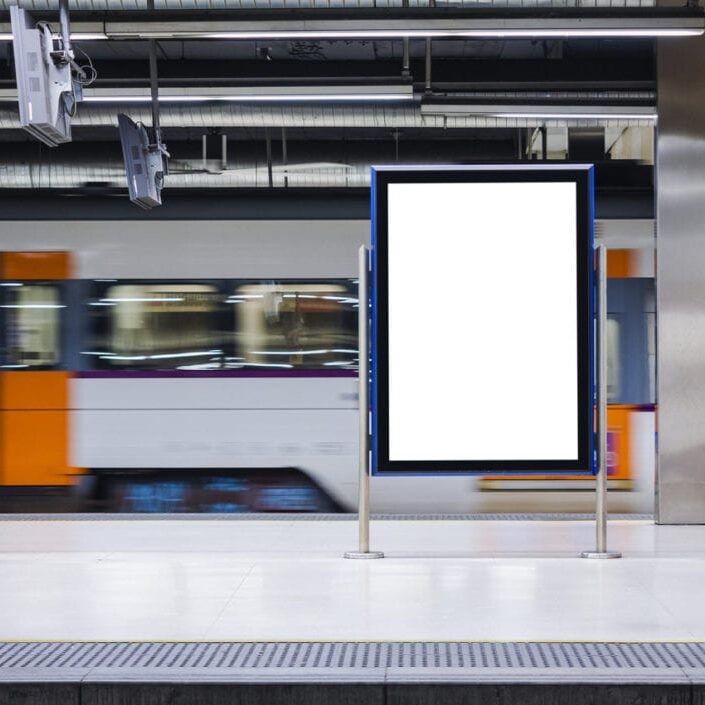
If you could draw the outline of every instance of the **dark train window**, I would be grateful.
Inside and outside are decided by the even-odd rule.
[[[198,283],[134,283],[120,282],[102,288],[102,293],[88,303],[90,310],[91,346],[81,354],[91,359],[93,367],[119,369],[177,369],[198,370],[221,369],[227,348],[219,316],[223,307],[222,296],[215,285]]]
[[[232,294],[226,301],[235,308],[235,356],[228,360],[228,367],[335,369],[355,369],[357,365],[357,295],[352,283],[344,281],[327,283],[311,282],[267,282],[241,284],[235,287]]]
[[[61,310],[65,307],[61,299],[61,292],[59,287],[50,283],[3,282],[0,304],[4,321],[3,352],[1,366],[5,369],[49,369],[57,367],[60,362],[60,332]]]

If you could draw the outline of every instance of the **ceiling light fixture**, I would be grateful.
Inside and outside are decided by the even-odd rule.
[[[107,40],[108,36],[103,32],[77,32],[70,35],[72,40],[77,41]],[[12,41],[13,38],[12,33],[0,32],[0,41]],[[60,36],[59,33],[54,33],[54,38],[59,40]]]
[[[696,15],[676,16],[610,17],[585,17],[581,16],[471,19],[460,17],[456,19],[415,19],[401,18],[397,20],[347,18],[343,20],[266,20],[267,29],[262,29],[264,21],[158,21],[111,21],[77,24],[71,37],[76,40],[138,40],[142,39],[183,40],[249,40],[342,39],[448,38],[481,39],[601,38],[649,38],[699,36],[705,32],[705,18]],[[6,31],[8,25],[0,25],[0,40],[12,40],[12,34]]]
[[[657,113],[653,107],[641,106],[569,105],[488,105],[434,102],[428,102],[421,105],[421,114],[451,117],[470,117],[475,116],[487,118],[541,120],[619,120],[657,122]]]
[[[313,93],[309,94],[252,95],[229,95],[215,96],[207,95],[159,96],[159,103],[196,103],[219,102],[250,103],[273,102],[367,102],[382,101],[386,102],[407,101],[413,100],[413,96],[404,94],[389,93],[343,94]],[[150,103],[152,99],[146,96],[94,96],[84,98],[83,103]]]
[[[638,113],[581,113],[577,112],[573,113],[553,113],[549,112],[543,113],[508,113],[497,112],[493,113],[485,113],[486,116],[491,117],[510,119],[531,119],[533,118],[545,120],[620,120],[637,121],[641,120],[654,122],[658,121],[655,113],[648,114]]]
[[[402,85],[373,85],[283,86],[184,87],[167,87],[160,89],[159,103],[180,103],[185,104],[217,102],[250,103],[291,102],[295,103],[316,102],[393,102],[410,101],[414,99],[413,88],[410,84]],[[146,104],[151,102],[150,92],[148,87],[130,88],[101,88],[89,87],[84,89],[82,102],[90,104]],[[13,89],[0,89],[0,101],[17,101],[17,92]]]
[[[344,19],[268,19],[264,27],[262,21],[215,20],[199,21],[174,21],[161,23],[157,21],[107,22],[101,27],[110,38],[127,38],[243,40],[343,39],[443,38],[491,39],[580,38],[628,38],[698,36],[705,32],[705,17],[697,14],[681,15],[677,14],[656,16],[645,14],[641,16],[588,16],[573,13],[560,16],[540,17],[518,17],[510,15],[482,18],[463,16],[441,19],[400,17],[396,19],[360,18],[351,15]]]
[[[391,30],[360,30],[356,31],[342,30],[300,31],[258,31],[190,33],[174,33],[165,38],[161,32],[152,35],[148,32],[141,33],[140,38],[150,37],[156,38],[223,40],[266,40],[323,39],[356,39],[431,38],[524,39],[547,38],[642,38],[698,36],[703,34],[703,28],[605,29],[537,29],[503,29]]]
[[[271,102],[366,102],[377,101],[392,102],[413,100],[413,87],[409,85],[378,85],[323,86],[264,86],[206,87],[191,88],[179,87],[166,87],[160,90],[159,101],[165,103],[195,103],[218,102],[252,103]],[[149,90],[145,88],[89,88],[85,90],[83,100],[87,103],[148,103],[151,99]]]

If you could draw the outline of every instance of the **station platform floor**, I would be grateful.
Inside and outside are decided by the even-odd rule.
[[[0,520],[0,703],[284,703],[531,703],[554,702],[705,703],[705,526],[657,526],[649,519],[611,520],[608,544],[625,555],[621,560],[584,560],[578,553],[594,547],[594,522],[586,520],[531,520],[384,519],[371,523],[372,548],[386,552],[382,560],[346,560],[341,555],[357,546],[357,522],[338,517],[212,518],[108,518],[24,519],[8,516]]]

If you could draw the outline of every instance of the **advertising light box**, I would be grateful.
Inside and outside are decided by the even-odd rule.
[[[372,473],[383,473],[594,473],[593,431],[593,174],[590,165],[457,167],[381,167],[372,169]]]

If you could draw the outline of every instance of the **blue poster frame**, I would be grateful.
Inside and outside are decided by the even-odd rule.
[[[596,401],[595,374],[596,364],[595,329],[594,219],[594,166],[590,164],[505,164],[449,166],[372,166],[371,171],[371,274],[369,298],[371,317],[370,350],[370,472],[378,476],[471,476],[488,474],[515,477],[526,475],[595,475],[598,470],[595,405]],[[386,188],[391,183],[420,182],[497,181],[500,174],[512,175],[514,180],[537,181],[575,181],[578,188],[577,230],[578,250],[578,320],[579,448],[578,461],[446,461],[390,461],[388,449],[388,410],[380,409],[380,384],[388,384],[388,376],[380,375],[381,361],[386,338],[379,325],[387,318],[380,314],[380,306],[386,306],[385,287],[379,278],[385,275],[382,249],[386,239]],[[386,421],[386,450],[384,446],[384,425]]]

